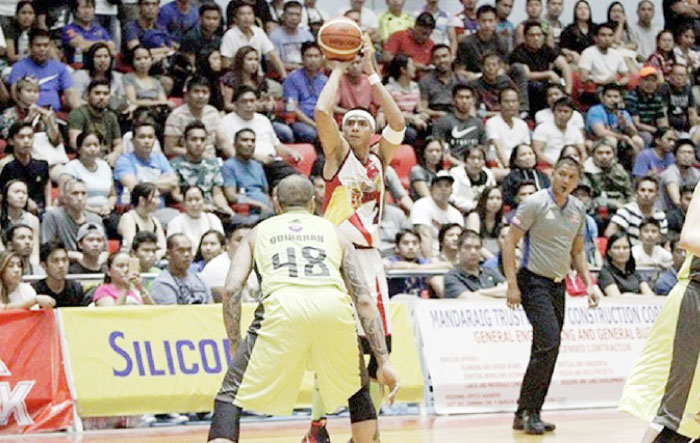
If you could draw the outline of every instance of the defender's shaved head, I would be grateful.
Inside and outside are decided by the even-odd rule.
[[[310,202],[314,197],[314,187],[310,180],[303,176],[298,174],[294,174],[282,179],[277,186],[277,199],[281,208],[296,207],[303,207],[308,206]]]

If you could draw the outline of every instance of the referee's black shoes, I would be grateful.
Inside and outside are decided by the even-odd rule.
[[[535,435],[540,435],[544,433],[553,431],[556,427],[553,423],[545,422],[540,419],[540,413],[537,411],[524,411],[521,413],[515,415],[512,427],[515,430],[524,430],[526,434]]]

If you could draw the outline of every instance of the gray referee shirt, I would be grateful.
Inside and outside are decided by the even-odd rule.
[[[522,262],[523,267],[533,273],[559,282],[568,274],[571,264],[571,253],[573,241],[577,235],[583,236],[585,228],[585,208],[582,202],[573,196],[569,196],[564,208],[560,208],[554,199],[550,187],[539,191],[526,198],[518,207],[511,224],[525,233],[525,241]]]

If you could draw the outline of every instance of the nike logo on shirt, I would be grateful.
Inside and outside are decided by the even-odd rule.
[[[457,139],[462,138],[471,132],[477,129],[473,126],[465,129],[461,131],[458,130],[457,127],[453,127],[452,132],[451,134],[453,138]]]
[[[47,83],[57,78],[59,74],[55,74],[51,76],[45,78],[39,79],[39,85],[41,85],[45,83]]]

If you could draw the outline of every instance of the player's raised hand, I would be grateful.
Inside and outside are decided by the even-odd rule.
[[[382,397],[385,398],[386,402],[391,405],[395,400],[397,394],[400,387],[400,381],[398,375],[390,364],[380,365],[377,371],[377,381],[379,382],[382,393]],[[389,393],[384,397],[384,389],[385,385],[389,389]]]

